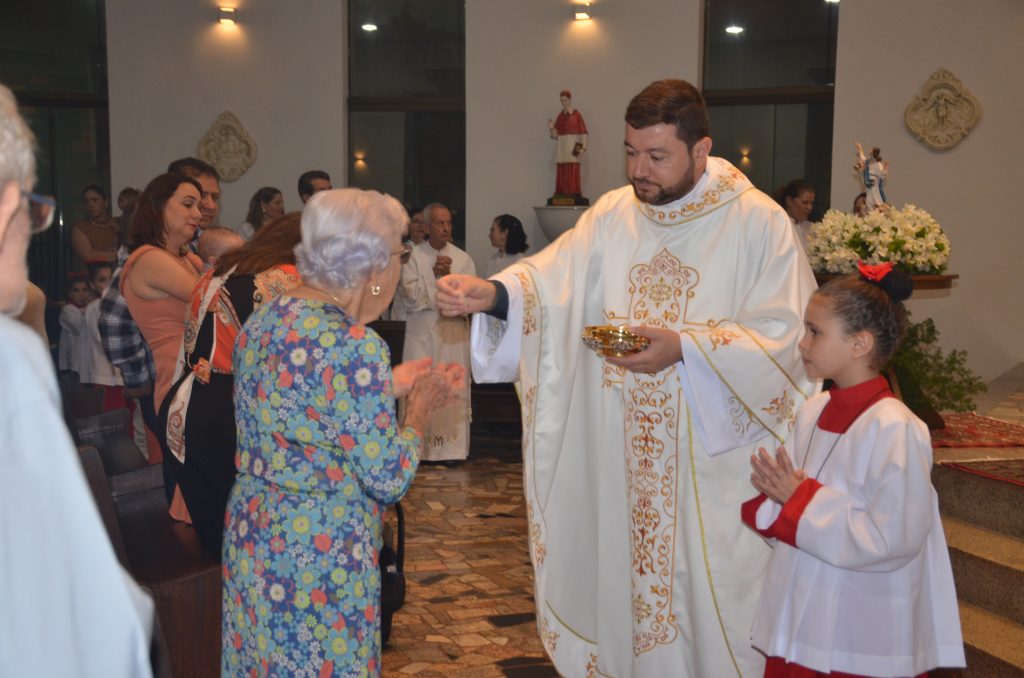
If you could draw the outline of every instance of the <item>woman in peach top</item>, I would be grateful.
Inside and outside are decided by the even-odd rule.
[[[156,367],[156,381],[154,389],[154,404],[158,409],[169,391],[176,366],[178,351],[184,331],[184,320],[186,304],[202,270],[201,260],[186,248],[202,218],[199,208],[201,189],[195,180],[176,173],[166,173],[155,178],[148,184],[139,200],[129,233],[129,258],[124,264],[121,280],[121,290],[133,318],[151,349]],[[180,493],[176,492],[171,507],[171,516],[185,521],[188,517]],[[166,442],[163,434],[158,434],[166,458]]]

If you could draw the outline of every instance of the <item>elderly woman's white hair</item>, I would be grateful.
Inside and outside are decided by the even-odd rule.
[[[402,205],[395,198],[373,191],[350,188],[319,191],[311,197],[304,207],[301,218],[301,242],[295,249],[297,269],[305,282],[327,290],[357,287],[367,281],[372,274],[383,270],[388,266],[396,233],[399,237],[409,217]]]
[[[0,182],[15,181],[22,185],[35,183],[34,136],[18,112],[17,103],[13,93],[5,86],[0,83]]]

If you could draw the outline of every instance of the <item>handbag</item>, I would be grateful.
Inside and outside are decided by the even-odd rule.
[[[395,531],[395,548],[392,548],[386,529],[379,557],[381,602],[380,606],[381,618],[381,644],[387,643],[390,636],[393,615],[404,605],[406,590],[406,582],[404,572],[405,531],[404,520],[404,512],[400,503],[395,503],[394,507],[397,519],[397,527]]]

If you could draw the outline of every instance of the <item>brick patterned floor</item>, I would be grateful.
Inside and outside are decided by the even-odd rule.
[[[528,553],[521,464],[478,458],[453,469],[423,465],[403,504],[406,516],[406,561],[407,591],[406,604],[394,617],[391,639],[383,654],[383,676],[466,678],[497,676],[524,678],[557,675],[546,658],[535,628],[531,565]]]

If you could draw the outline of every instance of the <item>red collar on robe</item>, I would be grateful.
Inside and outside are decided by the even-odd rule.
[[[829,390],[830,400],[825,406],[819,418],[817,427],[825,431],[835,433],[844,433],[852,424],[870,405],[886,397],[895,397],[890,389],[887,381],[884,376],[880,376],[848,388],[839,388],[834,386]]]

